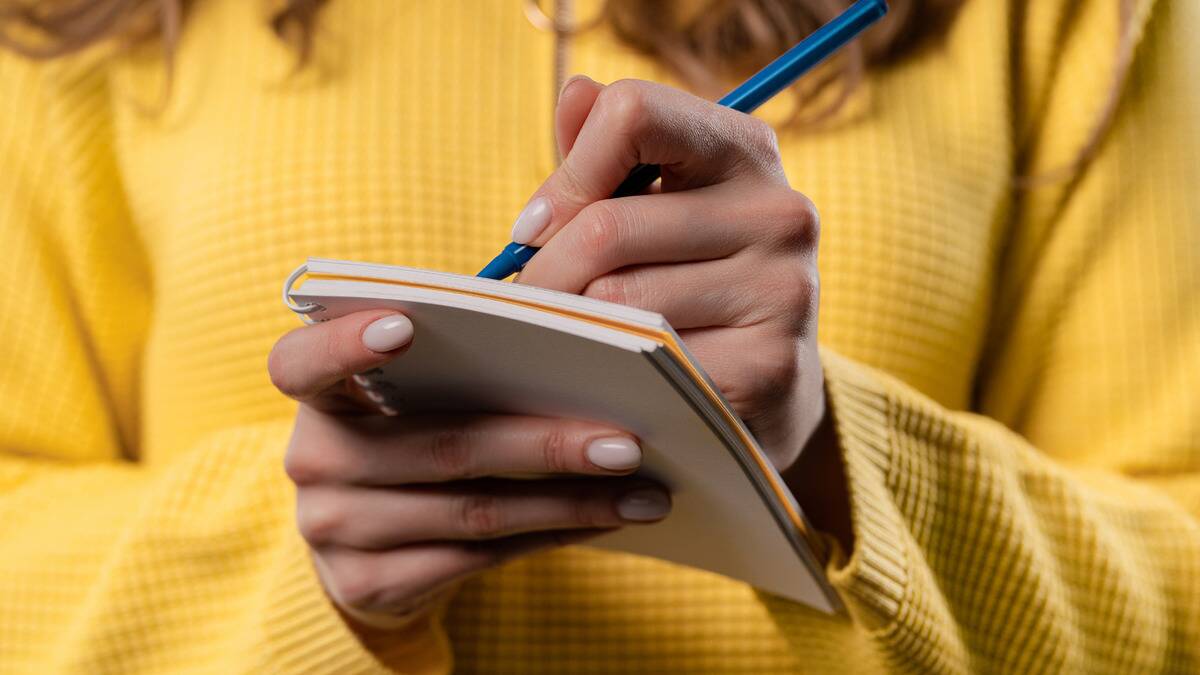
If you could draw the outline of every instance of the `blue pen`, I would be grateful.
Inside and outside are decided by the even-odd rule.
[[[856,37],[864,30],[888,12],[887,0],[859,0],[840,15],[818,29],[722,98],[717,104],[749,114]],[[503,279],[521,270],[539,249],[534,247],[513,242],[506,246],[477,276],[494,279]],[[660,177],[660,168],[656,165],[643,164],[636,166],[611,196],[618,197],[638,194]]]

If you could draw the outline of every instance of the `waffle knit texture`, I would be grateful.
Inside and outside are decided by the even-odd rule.
[[[551,117],[553,38],[529,25],[518,2],[334,0],[323,15],[313,66],[292,75],[293,54],[270,33],[260,2],[202,0],[186,24],[169,97],[159,111],[163,63],[153,47],[113,55],[98,51],[42,65],[0,55],[0,671],[21,673],[264,672],[591,672],[1200,672],[1200,162],[1200,2],[1142,1],[1134,16],[1133,72],[1096,158],[1076,177],[1018,190],[1013,175],[1047,173],[1071,161],[1098,123],[1119,44],[1116,1],[969,0],[945,39],[875,74],[829,130],[779,132],[787,174],[822,211],[820,332],[832,411],[847,470],[856,545],[828,565],[850,615],[832,618],[710,574],[637,557],[574,547],[505,565],[467,582],[441,614],[367,650],[328,603],[293,524],[293,492],[280,467],[295,406],[273,390],[264,367],[271,344],[298,321],[278,303],[280,281],[308,255],[377,261],[471,273],[506,241],[509,220],[554,165]],[[570,69],[601,79],[669,77],[600,27],[576,39]],[[763,110],[774,120],[787,102]]]

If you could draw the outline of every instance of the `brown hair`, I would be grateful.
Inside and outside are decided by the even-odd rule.
[[[167,63],[172,64],[183,16],[194,0],[0,0],[0,45],[31,58],[48,59],[76,52],[108,39],[119,39],[130,45],[156,37],[160,37]],[[272,15],[271,24],[276,35],[296,46],[301,63],[307,61],[312,48],[312,38],[316,17],[326,0],[288,0]]]
[[[604,14],[616,34],[631,46],[666,63],[695,88],[715,99],[726,87],[727,83],[755,71],[850,5],[852,0],[709,0],[682,17],[678,3],[631,0],[607,0]],[[890,0],[890,14],[880,25],[849,46],[838,58],[797,85],[797,103],[813,100],[832,85],[839,85],[836,95],[814,112],[804,105],[796,106],[792,122],[817,122],[837,110],[858,85],[867,67],[893,60],[921,42],[943,34],[963,0]],[[662,26],[672,26],[674,30],[663,31]]]
[[[638,0],[605,0],[602,17],[625,43],[669,65],[694,87],[712,95],[723,80],[753,71],[850,4],[851,0],[706,0],[691,4],[692,12],[681,12],[680,3]],[[112,37],[135,43],[159,36],[168,66],[172,63],[183,17],[194,0],[0,0],[0,45],[34,58],[50,58],[75,52]],[[942,34],[964,0],[890,0],[890,15],[877,27],[817,74],[800,85],[798,101],[812,100],[835,84],[840,87],[819,110],[802,117],[803,105],[792,119],[810,122],[822,119],[842,106],[869,66],[893,60],[925,40]],[[301,65],[309,59],[317,14],[329,0],[274,0],[278,5],[270,20],[275,34],[295,47]],[[1128,70],[1132,49],[1127,30],[1123,32],[1114,83],[1090,141],[1067,171],[1075,171],[1094,153],[1106,128],[1111,123]],[[1130,23],[1134,0],[1117,0],[1123,27]]]
[[[655,55],[692,78],[744,73],[761,65],[849,5],[851,0],[708,0],[686,14],[679,11],[679,3],[632,0],[607,0],[602,11],[622,39],[644,52]],[[160,34],[168,54],[174,49],[181,17],[194,0],[0,0],[0,44],[33,58],[48,58],[78,51],[106,38],[117,37],[136,42]],[[877,61],[894,55],[921,36],[939,32],[963,0],[891,0],[891,13],[882,26],[859,43],[857,60]],[[329,0],[283,0],[270,22],[277,35],[295,45],[302,61],[308,58],[316,15]],[[18,38],[11,34],[14,29],[25,34]]]

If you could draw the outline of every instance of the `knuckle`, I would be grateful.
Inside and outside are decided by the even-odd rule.
[[[722,389],[733,407],[742,415],[752,414],[772,402],[787,396],[797,378],[799,367],[794,353],[787,348],[780,346],[749,351],[750,357],[742,365],[738,375],[735,379],[723,384]]]
[[[311,544],[318,545],[329,543],[346,522],[345,512],[341,503],[335,498],[301,493],[297,501],[297,526],[303,538]]]
[[[384,591],[378,581],[378,577],[364,559],[363,560],[344,561],[333,568],[327,587],[330,594],[338,604],[358,610],[368,611],[381,605],[381,598]]]
[[[583,217],[582,222],[586,228],[582,234],[583,252],[589,259],[605,260],[614,255],[623,238],[625,215],[621,206],[610,200],[594,203],[586,207],[581,214]]]
[[[618,304],[652,310],[660,306],[663,299],[662,293],[646,281],[645,275],[633,270],[625,270],[602,276],[589,284],[596,295],[589,294],[585,289],[585,295]]]
[[[778,287],[775,295],[780,301],[781,309],[785,310],[790,317],[798,312],[805,312],[814,300],[817,290],[817,283],[816,271],[808,265],[790,265],[776,276]]]
[[[752,367],[751,372],[755,374],[757,380],[750,390],[757,394],[759,398],[772,399],[785,395],[792,385],[798,373],[798,365],[794,352],[781,348],[762,350],[757,363]]]
[[[452,480],[459,480],[474,477],[474,463],[467,432],[460,429],[442,429],[433,434],[430,444],[430,454],[435,470],[444,478]]]
[[[769,124],[755,117],[744,116],[739,125],[736,121],[732,125],[736,131],[728,135],[728,141],[722,144],[722,151],[728,153],[734,165],[740,167],[741,171],[757,175],[772,176],[782,176],[782,163],[777,134]]]
[[[284,469],[287,476],[297,485],[308,485],[324,481],[332,477],[337,473],[338,461],[333,452],[325,452],[322,448],[310,443],[293,443],[286,454],[284,460]]]
[[[550,473],[564,473],[568,471],[571,464],[568,459],[568,450],[569,440],[566,433],[562,429],[552,428],[543,435],[542,440],[543,465]]]
[[[587,181],[572,161],[564,161],[555,172],[556,182],[554,191],[559,197],[567,202],[575,204],[581,204],[585,202],[589,193]]]
[[[757,117],[747,116],[746,134],[747,138],[746,146],[757,156],[763,159],[778,162],[781,156],[777,132],[770,124]]]
[[[781,200],[781,208],[782,238],[787,246],[805,251],[813,250],[818,246],[820,230],[820,217],[815,205],[806,195],[794,190],[789,190]]]
[[[457,524],[461,531],[472,538],[481,539],[489,539],[501,535],[503,526],[503,519],[497,499],[491,495],[479,494],[473,494],[460,497],[457,509]]]
[[[796,285],[796,298],[801,308],[810,311],[815,310],[819,299],[820,291],[820,282],[818,268],[814,265],[806,265],[798,270],[798,279]]]
[[[584,292],[585,296],[617,304],[628,304],[631,295],[627,279],[623,275],[615,274],[609,274],[589,282]]]
[[[815,266],[806,266],[798,275],[796,289],[790,297],[792,301],[789,315],[793,320],[792,325],[797,326],[802,331],[817,314],[819,302],[819,278]]]
[[[645,83],[630,79],[622,79],[614,82],[603,89],[598,97],[597,103],[604,115],[616,128],[626,131],[631,131],[645,120],[647,101],[647,95]]]

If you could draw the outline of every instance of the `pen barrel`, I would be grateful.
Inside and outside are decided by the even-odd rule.
[[[792,84],[798,77],[823,61],[888,12],[887,0],[860,0],[839,16],[825,24],[807,38],[769,64],[739,87],[721,99],[717,104],[747,113],[752,112],[764,102]],[[640,194],[662,175],[658,165],[638,164],[612,194],[614,198]]]
[[[740,86],[718,101],[719,104],[748,114],[790,85],[800,76],[826,59],[888,12],[886,0],[860,0],[844,12],[818,29],[808,37],[773,61]]]
[[[659,165],[643,164],[638,164],[629,174],[626,178],[616,189],[612,194],[613,198],[636,195],[642,192],[657,180],[662,175]]]

